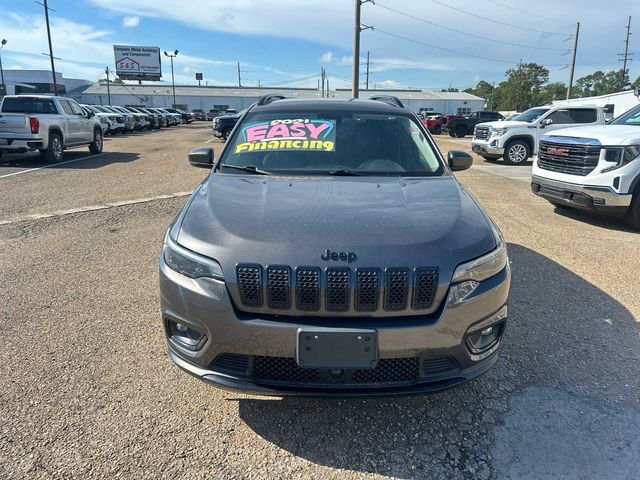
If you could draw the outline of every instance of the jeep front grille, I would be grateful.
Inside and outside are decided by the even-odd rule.
[[[571,144],[541,141],[538,154],[538,166],[542,169],[562,173],[581,176],[585,176],[592,172],[596,167],[599,161],[600,154],[602,147],[597,145]]]
[[[403,268],[388,268],[383,271],[375,268],[365,268],[331,267],[324,270],[314,266],[303,266],[295,268],[282,265],[269,266],[265,268],[256,264],[241,264],[236,267],[238,291],[241,305],[254,309],[259,309],[265,306],[272,310],[286,311],[295,308],[300,311],[311,312],[325,311],[330,312],[375,312],[381,310],[392,312],[398,312],[410,308],[414,310],[426,310],[432,308],[438,285],[438,269],[433,267]]]

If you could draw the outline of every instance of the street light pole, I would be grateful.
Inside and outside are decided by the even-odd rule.
[[[175,50],[173,54],[170,54],[165,51],[164,50],[164,55],[170,58],[171,62],[172,80],[173,102],[173,108],[175,108],[176,103],[175,88],[174,71],[173,58],[175,58],[178,54],[178,50]]]
[[[0,56],[0,78],[2,86],[2,93],[3,91],[5,95],[6,93],[6,84],[5,84],[3,71],[1,55]],[[0,50],[6,45],[7,41],[6,39],[2,39],[0,43]]]
[[[105,69],[106,76],[107,80],[107,86],[108,100],[108,104],[111,105],[110,90],[109,68],[108,66],[107,66]]]

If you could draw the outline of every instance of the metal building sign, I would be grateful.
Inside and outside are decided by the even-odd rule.
[[[117,76],[124,80],[146,80],[157,81],[161,79],[161,70],[160,51],[159,47],[130,46],[114,45],[114,51],[116,71]]]

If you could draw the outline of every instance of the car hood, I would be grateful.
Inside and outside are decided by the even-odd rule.
[[[597,125],[599,126],[579,127],[569,128],[556,131],[542,137],[543,140],[554,141],[563,141],[570,142],[576,139],[592,139],[597,141],[602,145],[608,146],[617,145],[628,145],[640,143],[640,126],[618,125]]]
[[[185,247],[219,261],[224,271],[234,270],[237,263],[245,263],[327,266],[347,266],[341,262],[323,262],[319,256],[327,250],[356,253],[357,261],[350,267],[435,266],[440,267],[442,279],[450,279],[455,266],[463,261],[478,257],[495,248],[496,242],[489,220],[475,200],[452,176],[424,178],[341,177],[282,177],[239,174],[212,174],[193,195],[181,222],[173,232],[176,240]]]
[[[500,121],[484,122],[477,125],[478,126],[490,127],[495,128],[505,128],[522,127],[526,127],[534,125],[534,124],[523,121],[518,121],[513,120],[509,121]]]

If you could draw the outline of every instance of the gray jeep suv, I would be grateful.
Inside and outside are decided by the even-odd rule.
[[[160,258],[161,311],[170,357],[181,369],[217,386],[261,394],[289,395],[352,396],[421,393],[449,387],[484,373],[495,363],[506,321],[510,273],[505,243],[497,227],[451,172],[471,167],[472,158],[464,152],[449,152],[446,163],[429,134],[415,114],[395,97],[376,97],[366,100],[290,100],[274,94],[262,97],[238,122],[215,162],[212,149],[196,148],[188,155],[191,164],[213,168],[210,176],[196,189],[168,230]]]

